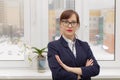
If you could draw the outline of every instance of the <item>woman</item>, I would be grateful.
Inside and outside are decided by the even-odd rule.
[[[67,10],[63,12],[60,17],[60,24],[61,36],[59,40],[53,41],[48,44],[48,61],[50,69],[52,73],[52,76],[53,80],[91,80],[91,77],[94,76],[98,75],[100,70],[99,64],[97,62],[87,42],[84,42],[76,38],[76,32],[79,27],[80,23],[78,14],[75,11],[71,10]]]

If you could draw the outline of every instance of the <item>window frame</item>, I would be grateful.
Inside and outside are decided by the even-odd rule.
[[[24,37],[25,37],[24,41],[28,43],[30,43],[30,19],[31,21],[30,16],[30,7],[29,9],[30,5],[30,1],[28,0],[23,0],[23,4],[24,12],[23,10],[24,14],[23,17],[24,15]],[[25,67],[23,68],[28,67],[26,68],[30,67],[30,64],[28,63],[27,54],[24,54],[24,60],[1,60],[0,63],[0,68],[22,68]],[[3,66],[3,64],[4,64],[4,65]]]
[[[33,46],[35,46],[41,48],[47,46],[48,42],[48,26],[49,28],[48,23],[48,1],[50,0],[44,1],[46,0],[23,0],[24,2],[24,25],[25,29],[24,27],[25,37],[25,42],[26,42],[32,45]],[[120,53],[119,55],[120,49],[119,50],[120,46],[120,26],[119,28],[120,22],[119,23],[120,19],[120,10],[119,12],[120,8],[120,0],[116,0],[116,7],[115,24],[116,28],[115,29],[115,61],[98,61],[99,65],[104,68],[108,67],[106,68],[111,68],[115,67],[119,68],[120,67],[119,63],[120,65]],[[26,68],[30,67],[30,63],[29,65],[27,58],[27,55],[25,55],[25,60],[23,61],[0,61],[0,66],[1,64],[0,68],[2,67],[7,68],[5,67],[10,68],[14,68],[12,67],[21,68]],[[86,15],[83,13],[84,9],[83,11],[83,6],[86,6],[82,3],[86,0],[75,0],[75,9],[78,13],[79,15],[80,13],[81,26],[78,32],[78,33],[82,35],[78,36],[78,37],[82,38],[84,36],[81,34],[85,33],[81,30],[87,26],[86,23],[85,23],[82,15]],[[33,7],[34,6],[31,6],[31,2],[33,5],[33,3],[37,4]],[[85,12],[87,12],[86,10]],[[35,36],[36,35],[38,36]],[[3,65],[4,64],[6,65]]]
[[[48,39],[48,1],[42,0],[23,0],[24,8],[24,39],[25,37],[24,42],[32,46],[40,48],[47,47]],[[0,68],[25,68],[29,69],[29,68],[33,67],[33,69],[37,67],[36,66],[35,60],[32,66],[31,63],[30,65],[28,58],[28,54],[25,54],[24,56],[25,60],[8,60],[0,61]]]
[[[102,68],[109,68],[118,67],[116,68],[120,67],[120,58],[119,55],[120,57],[119,51],[120,53],[120,48],[119,50],[120,46],[120,37],[119,39],[120,33],[120,27],[119,29],[120,21],[119,23],[120,19],[120,14],[119,16],[120,12],[119,9],[120,11],[120,1],[119,0],[115,0],[115,5],[116,3],[115,8],[116,8],[115,11],[116,11],[115,14],[115,28],[116,26],[115,31],[115,60],[105,60],[107,61],[102,60],[98,61],[98,62]],[[88,29],[84,29],[87,28],[88,24],[85,22],[85,19],[89,20],[86,16],[84,20],[84,18],[83,15],[84,17],[88,11],[84,9],[86,6],[86,2],[87,4],[86,0],[76,0],[75,3],[75,9],[78,13],[79,15],[80,13],[81,25],[80,30],[77,32],[82,35],[77,35],[81,38],[83,38],[83,37],[82,33],[83,35],[85,31],[86,33]],[[88,40],[89,36],[86,36],[88,37],[84,40]]]

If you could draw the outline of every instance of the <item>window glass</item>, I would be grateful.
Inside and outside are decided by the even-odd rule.
[[[24,37],[24,32],[23,17],[23,0],[0,0],[0,60],[24,60],[23,49],[22,51],[23,46],[22,42]]]
[[[89,41],[92,49],[95,55],[98,60],[114,60],[115,48],[115,39],[114,41],[115,37],[115,0],[86,0],[88,1],[89,15]]]
[[[74,11],[75,6],[74,8],[75,4],[75,1],[73,0],[49,0],[49,41],[58,39],[60,37],[60,33],[59,30],[60,32],[59,27],[60,27],[59,24],[59,18],[62,11],[68,9],[73,9]]]
[[[75,1],[78,1],[76,0],[49,0],[49,41],[57,39],[60,37],[59,26],[59,17],[62,11],[66,9],[75,9],[78,11],[78,13],[80,9],[80,17],[81,21],[80,21],[82,26],[80,28],[85,31],[83,32],[82,30],[81,33],[77,36],[81,35],[81,38],[79,39],[83,40],[88,41],[91,48],[97,60],[115,60],[115,0],[84,0],[80,1],[82,5],[81,6],[78,2],[77,4],[76,2],[77,6],[75,5]],[[87,24],[88,24],[88,28],[86,25],[85,27],[83,26]]]

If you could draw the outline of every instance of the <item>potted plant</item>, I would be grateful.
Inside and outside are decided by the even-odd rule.
[[[46,57],[45,53],[47,53],[46,48],[47,47],[40,49],[36,47],[32,47],[32,49],[33,51],[31,52],[37,54],[37,56],[35,56],[37,60],[38,73],[39,72],[44,72],[46,68]],[[29,56],[29,60],[32,61],[32,60]]]

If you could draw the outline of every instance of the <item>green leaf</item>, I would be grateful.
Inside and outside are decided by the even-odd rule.
[[[33,53],[37,53],[39,56],[44,57],[42,54],[44,52],[48,52],[44,50],[46,49],[46,47],[41,49],[34,47],[31,48],[34,49]]]
[[[32,60],[29,56],[28,59],[29,61],[33,61]]]

